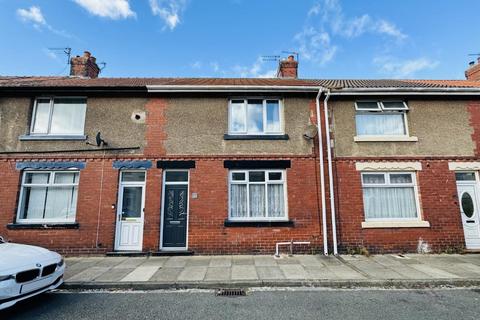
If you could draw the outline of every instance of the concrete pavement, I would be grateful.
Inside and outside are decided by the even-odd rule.
[[[407,287],[411,288],[443,286],[480,286],[480,255],[408,255],[377,255],[369,257],[344,255],[336,257],[331,256],[307,255],[285,256],[278,258],[262,255],[220,256],[182,256],[160,257],[75,257],[66,259],[67,267],[65,277],[67,288],[113,289],[118,288],[141,289],[190,288],[282,286],[363,287]]]

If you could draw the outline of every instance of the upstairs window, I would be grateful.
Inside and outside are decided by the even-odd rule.
[[[231,99],[229,105],[229,134],[238,135],[256,135],[279,134],[283,134],[283,118],[281,101],[277,99]]]
[[[71,98],[57,97],[53,98],[47,97],[36,98],[32,120],[31,129],[31,135],[42,135],[60,136],[64,135],[71,136],[82,135],[84,134],[84,130],[86,107],[86,98]]]
[[[355,103],[356,113],[356,126],[357,136],[390,136],[394,137],[403,136],[408,136],[408,129],[406,115],[408,108],[407,104],[402,101],[359,101]]]

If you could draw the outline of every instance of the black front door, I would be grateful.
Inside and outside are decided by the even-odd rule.
[[[188,185],[169,185],[165,185],[164,208],[163,233],[163,248],[186,248],[187,226],[187,207]]]

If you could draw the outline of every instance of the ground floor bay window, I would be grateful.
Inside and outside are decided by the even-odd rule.
[[[287,209],[285,175],[285,171],[281,170],[233,170],[229,172],[229,220],[236,221],[261,221],[288,220]]]
[[[17,218],[17,223],[60,223],[75,222],[78,189],[79,171],[27,171],[23,172],[20,202]]]

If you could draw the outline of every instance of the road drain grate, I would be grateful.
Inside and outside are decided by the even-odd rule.
[[[246,296],[246,290],[244,289],[217,289],[216,292],[216,296],[235,297]]]

